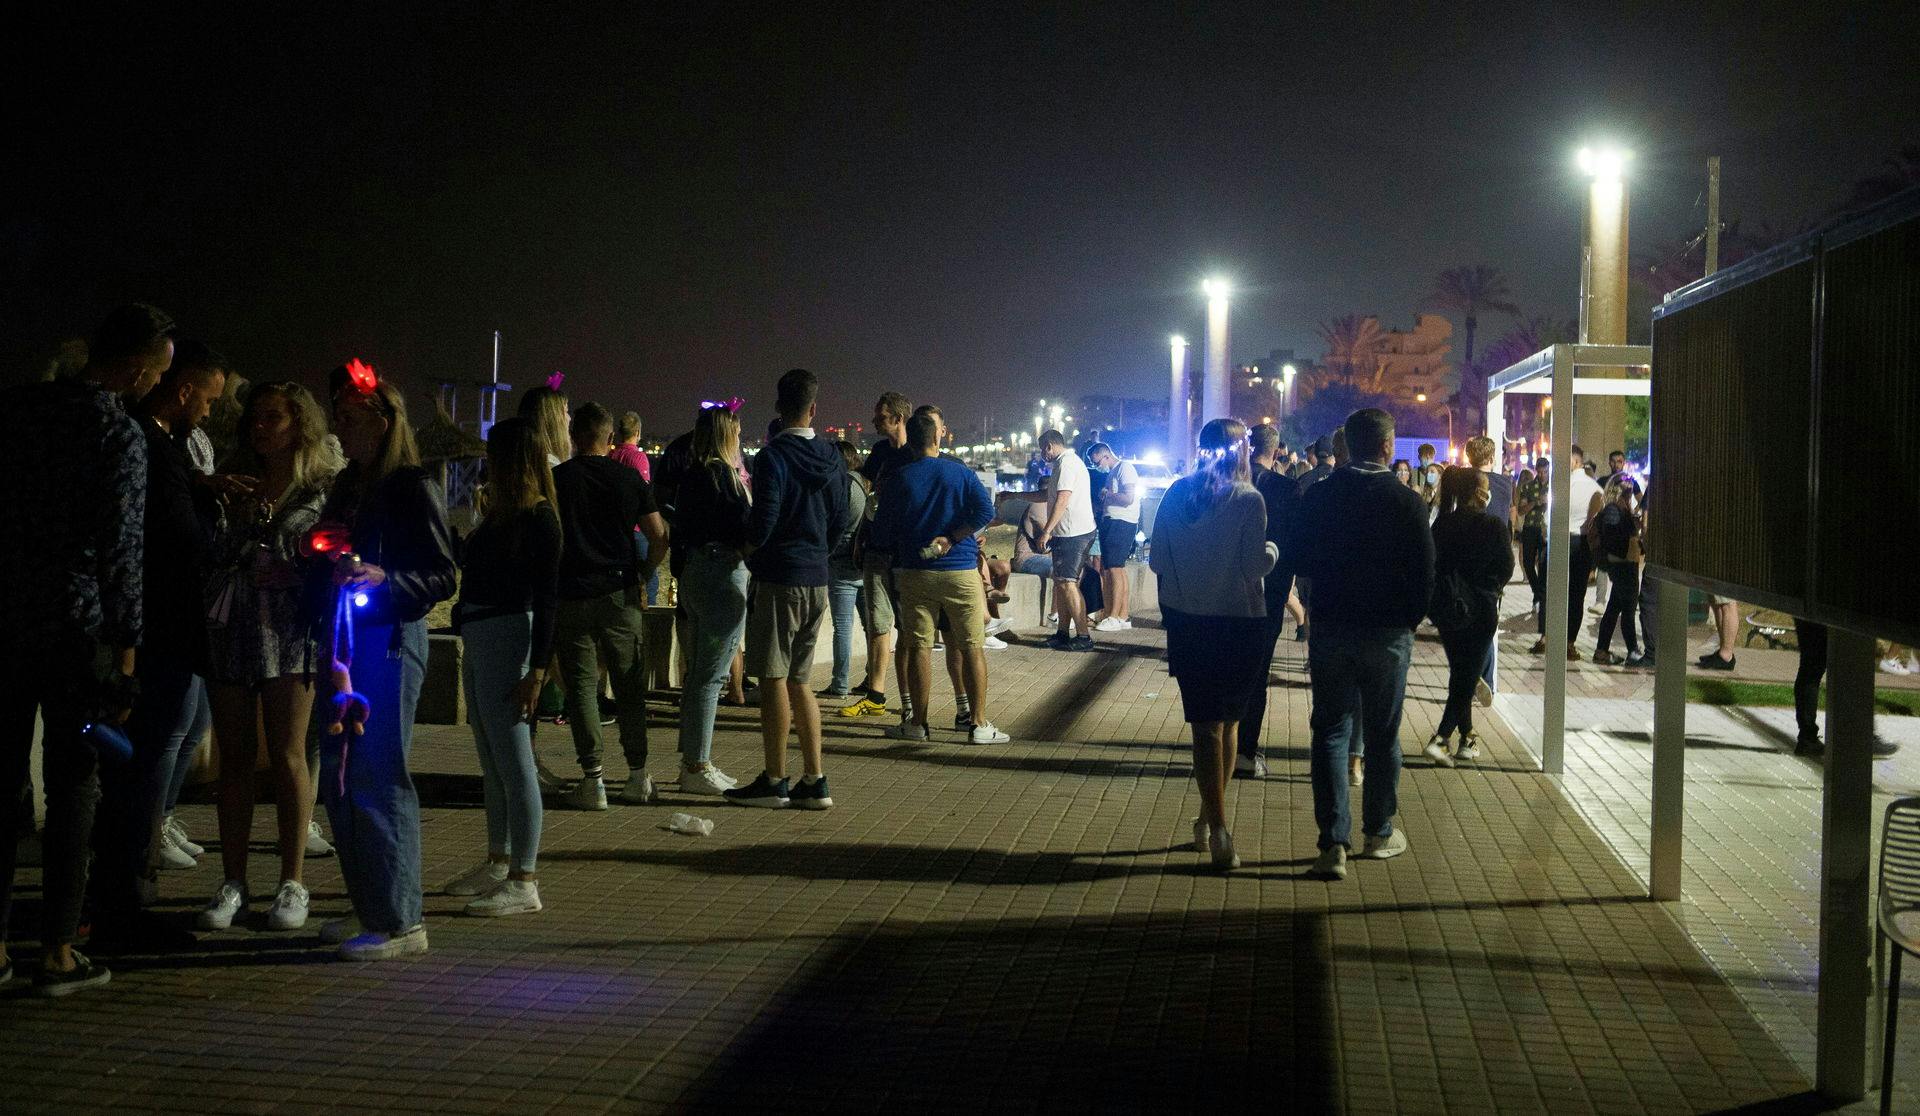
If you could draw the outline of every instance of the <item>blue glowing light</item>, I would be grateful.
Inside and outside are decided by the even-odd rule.
[[[368,595],[364,592],[356,592],[352,599],[352,603],[357,607],[364,607],[368,602]]]

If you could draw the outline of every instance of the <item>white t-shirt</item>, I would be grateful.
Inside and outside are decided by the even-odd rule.
[[[1127,506],[1109,505],[1106,510],[1109,518],[1116,521],[1138,524],[1140,520],[1140,485],[1137,470],[1129,463],[1119,462],[1108,476],[1107,491],[1116,494],[1131,492],[1134,501]]]
[[[1064,512],[1054,530],[1054,536],[1062,538],[1075,537],[1092,533],[1096,528],[1090,489],[1090,475],[1084,463],[1076,453],[1068,449],[1052,464],[1053,470],[1048,489],[1049,503],[1063,490],[1069,493]]]
[[[1570,487],[1569,533],[1577,535],[1581,533],[1587,521],[1592,499],[1602,491],[1594,479],[1586,474],[1583,469],[1571,470]]]

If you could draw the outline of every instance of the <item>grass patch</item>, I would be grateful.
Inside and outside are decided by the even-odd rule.
[[[1690,677],[1688,681],[1687,700],[1693,703],[1713,705],[1764,706],[1790,707],[1794,704],[1793,687],[1789,684],[1718,680],[1709,678]],[[1920,691],[1877,689],[1875,693],[1876,712],[1893,715],[1920,716]],[[1826,707],[1826,694],[1823,688],[1820,700],[1821,709]]]

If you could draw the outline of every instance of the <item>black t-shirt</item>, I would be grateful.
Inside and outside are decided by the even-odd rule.
[[[657,511],[651,487],[631,468],[604,456],[578,456],[554,468],[553,473],[559,501],[564,540],[558,587],[561,600],[578,600],[604,595],[639,584],[640,563],[632,534],[640,519]]]

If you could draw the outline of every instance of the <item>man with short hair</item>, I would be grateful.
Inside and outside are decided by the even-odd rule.
[[[1322,436],[1313,443],[1310,452],[1313,463],[1312,467],[1296,479],[1296,486],[1300,495],[1304,497],[1305,493],[1313,486],[1331,475],[1335,468],[1333,439],[1329,436]]]
[[[833,805],[823,768],[820,712],[808,684],[819,634],[828,611],[829,555],[847,522],[847,473],[843,458],[830,440],[818,437],[813,427],[819,382],[812,372],[794,368],[779,379],[776,402],[780,429],[756,458],[753,474],[748,566],[754,585],[747,632],[746,672],[760,683],[760,713],[765,769],[750,785],[727,790],[726,797],[737,805],[770,808],[828,809]],[[797,731],[804,766],[801,781],[791,785],[786,775],[786,742],[789,731]]]
[[[886,689],[888,664],[899,656],[895,638],[897,594],[892,575],[890,550],[874,545],[870,528],[878,512],[878,494],[887,475],[894,467],[911,459],[906,448],[906,424],[914,409],[909,399],[899,391],[885,391],[876,402],[871,420],[879,437],[858,470],[868,484],[869,496],[855,548],[862,571],[861,616],[868,640],[867,678],[862,687],[864,695],[839,710],[842,717],[882,716],[887,713]],[[900,670],[904,669],[903,661],[894,663]]]
[[[909,449],[919,456],[891,472],[882,495],[882,509],[873,531],[892,551],[902,610],[901,640],[906,649],[907,682],[915,717],[889,729],[890,737],[919,742],[930,738],[927,717],[930,701],[931,673],[930,651],[938,621],[944,618],[949,659],[959,658],[959,678],[966,702],[968,741],[975,744],[1005,743],[1008,739],[986,717],[985,596],[978,572],[978,532],[993,519],[991,496],[964,463],[939,455],[941,426],[936,413],[918,413],[908,421]]]
[[[642,480],[651,484],[651,462],[649,456],[639,445],[641,434],[641,420],[637,412],[627,411],[619,417],[616,424],[609,458],[632,469],[639,474]],[[650,607],[657,603],[660,563],[650,561],[651,545],[644,533],[636,529],[634,540],[640,559],[647,564],[650,572],[645,588],[645,604]],[[656,507],[660,503],[656,493]]]
[[[1301,519],[1314,546],[1295,560],[1314,577],[1313,637],[1308,648],[1313,687],[1310,769],[1320,852],[1311,872],[1321,878],[1344,879],[1351,836],[1347,759],[1358,733],[1365,753],[1361,858],[1384,859],[1406,851],[1406,834],[1394,826],[1401,759],[1399,731],[1413,630],[1426,615],[1434,579],[1434,549],[1428,525],[1428,506],[1418,493],[1399,483],[1387,465],[1394,445],[1394,419],[1384,411],[1369,408],[1352,413],[1344,427],[1351,463],[1308,491],[1302,502]]]
[[[53,998],[107,983],[111,974],[73,949],[86,888],[101,746],[85,734],[91,724],[123,724],[137,698],[136,651],[144,636],[143,587],[147,457],[144,433],[124,409],[121,396],[150,389],[172,363],[174,321],[152,306],[133,304],[113,311],[92,338],[86,365],[76,377],[19,386],[0,398],[12,428],[0,444],[0,516],[10,527],[0,535],[0,665],[8,682],[0,690],[0,834],[19,832],[31,755],[36,707],[43,722],[43,776],[47,804],[41,895],[41,961],[34,992]],[[7,946],[16,846],[0,840],[0,974],[12,974]]]
[[[605,810],[608,805],[602,758],[599,673],[604,664],[613,693],[623,755],[630,774],[618,800],[629,805],[651,804],[657,796],[648,770],[647,699],[643,637],[645,608],[643,587],[667,554],[667,529],[648,483],[633,469],[611,458],[614,418],[606,408],[590,401],[574,410],[569,427],[575,455],[553,469],[563,535],[553,644],[561,675],[560,684],[582,778],[569,794],[569,804],[583,810]],[[648,542],[647,558],[640,557],[635,530]],[[722,787],[731,781],[720,775],[715,782]]]
[[[1078,585],[1097,533],[1090,488],[1091,480],[1084,462],[1069,448],[1065,436],[1057,429],[1044,430],[1040,440],[1040,452],[1053,470],[1048,485],[1048,518],[1039,540],[1040,548],[1049,552],[1053,560],[1053,601],[1058,618],[1056,634],[1045,643],[1054,650],[1091,651],[1095,649],[1085,603]],[[1080,634],[1070,638],[1070,632],[1076,628]]]
[[[1102,620],[1095,625],[1095,630],[1110,632],[1131,629],[1130,610],[1130,582],[1127,566],[1135,551],[1140,525],[1140,480],[1135,466],[1121,460],[1105,442],[1095,442],[1087,452],[1095,467],[1106,472],[1109,478],[1099,495],[1100,506],[1106,510],[1099,529],[1102,591],[1105,602]]]
[[[1263,661],[1261,683],[1240,730],[1234,778],[1265,778],[1268,769],[1260,752],[1260,739],[1267,707],[1268,691],[1267,680],[1289,605],[1292,590],[1296,524],[1300,497],[1296,485],[1278,471],[1279,432],[1274,426],[1262,424],[1248,432],[1252,459],[1252,483],[1266,505],[1266,540],[1276,545],[1279,558],[1264,579],[1265,615],[1258,656]]]
[[[1432,482],[1429,476],[1429,470],[1436,458],[1436,449],[1431,443],[1422,443],[1417,449],[1417,463],[1414,474],[1415,487],[1429,503],[1433,503]]]

